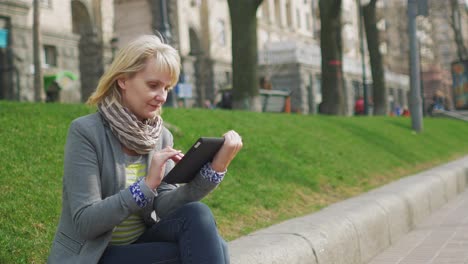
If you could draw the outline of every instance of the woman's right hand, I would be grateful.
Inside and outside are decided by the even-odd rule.
[[[164,176],[166,162],[170,159],[177,163],[183,156],[180,150],[176,150],[170,147],[167,147],[155,153],[154,154],[151,161],[149,171],[148,169],[148,174],[145,179],[145,183],[146,183],[148,187],[154,190],[160,185]]]

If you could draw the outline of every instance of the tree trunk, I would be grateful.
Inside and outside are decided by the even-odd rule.
[[[104,70],[103,64],[102,43],[96,33],[92,32],[83,32],[81,36],[79,43],[79,51],[81,83],[81,96],[82,102],[86,102],[89,97],[95,89]]]
[[[322,102],[319,108],[320,113],[335,115],[345,115],[345,108],[344,89],[342,63],[342,50],[341,27],[341,0],[320,0],[319,3],[321,26],[320,39],[322,62],[321,61],[322,79]]]
[[[376,13],[376,4],[377,0],[371,0],[370,3],[362,7],[364,20],[367,43],[370,59],[371,68],[373,84],[373,115],[386,115],[387,111],[387,101],[386,96],[387,92],[386,90],[384,70],[382,58],[379,48],[379,32],[376,25],[377,24]]]
[[[464,44],[461,26],[461,16],[459,8],[459,5],[457,0],[452,0],[450,1],[451,11],[451,26],[454,33],[455,43],[456,43],[458,59],[461,61],[467,59],[468,59],[468,53],[467,49]]]
[[[258,94],[259,90],[257,76],[257,22],[256,13],[259,6],[263,0],[228,0],[231,20],[232,34],[232,58],[233,80],[233,108],[239,109],[260,110],[260,105],[258,99]]]
[[[34,100],[37,102],[43,102],[45,98],[44,92],[42,72],[41,53],[41,46],[40,23],[40,6],[39,0],[34,0],[33,3],[33,46],[34,80]]]

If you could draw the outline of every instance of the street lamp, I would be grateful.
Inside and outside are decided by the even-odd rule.
[[[423,131],[422,105],[420,81],[420,59],[418,49],[418,42],[416,32],[416,17],[419,15],[427,15],[427,0],[408,0],[408,7],[407,12],[408,20],[408,30],[410,54],[410,86],[411,98],[410,109],[412,125],[413,130],[419,133]]]
[[[118,48],[118,40],[120,40],[116,37],[113,37],[110,41],[111,50],[112,56],[112,61],[114,60],[116,53],[116,52]]]
[[[160,14],[161,20],[160,31],[167,42],[170,43],[172,38],[170,30],[170,25],[168,20],[167,7],[167,1],[165,0],[160,0]]]
[[[167,1],[165,0],[159,0],[160,6],[160,19],[161,17],[160,26],[160,31],[165,41],[169,44],[171,44],[172,37],[168,17]],[[175,90],[172,90],[168,93],[166,105],[172,107],[177,107],[174,91]]]
[[[357,0],[358,10],[359,24],[359,28],[360,50],[362,61],[362,83],[363,87],[364,107],[364,115],[368,115],[368,97],[366,74],[365,54],[364,49],[364,33],[362,17],[363,16],[362,11],[361,0]]]

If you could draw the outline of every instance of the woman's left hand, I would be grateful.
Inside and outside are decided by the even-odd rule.
[[[238,133],[232,130],[224,134],[224,141],[223,145],[214,158],[211,164],[212,169],[218,172],[222,172],[226,170],[230,163],[241,149],[243,145],[242,139]]]

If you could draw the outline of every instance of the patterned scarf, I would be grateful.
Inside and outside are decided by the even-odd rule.
[[[117,101],[111,102],[107,96],[98,106],[99,111],[104,118],[110,125],[111,130],[121,143],[128,148],[133,150],[142,155],[148,153],[155,148],[160,135],[162,131],[162,119],[159,115],[152,119],[149,119],[144,122],[139,121],[136,116],[118,102]]]

